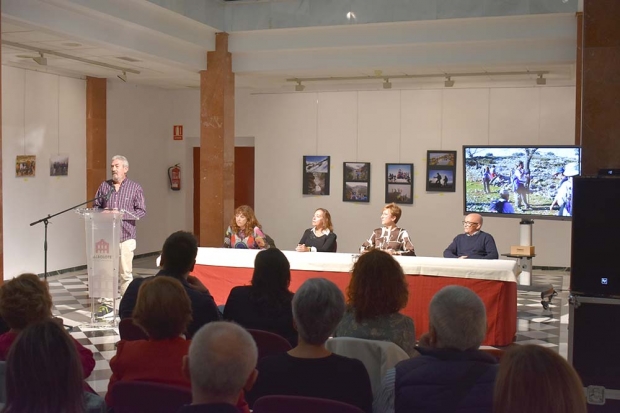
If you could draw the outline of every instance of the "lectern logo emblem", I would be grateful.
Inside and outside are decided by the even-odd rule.
[[[103,239],[101,239],[101,240],[95,243],[93,259],[101,259],[108,260],[112,258],[111,254],[110,253],[110,244]]]

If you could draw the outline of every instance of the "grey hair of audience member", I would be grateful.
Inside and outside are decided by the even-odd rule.
[[[115,162],[113,161],[118,160],[122,162],[123,166],[128,168],[129,167],[129,163],[126,157],[121,155],[116,155],[111,158],[112,162]]]
[[[222,397],[222,396],[233,397],[243,389],[249,377],[255,369],[257,364],[258,352],[256,344],[251,335],[243,328],[235,323],[223,321],[218,321],[205,324],[193,337],[188,356],[189,360],[189,371],[191,379],[192,389],[206,395]]]
[[[344,315],[345,305],[343,293],[340,290],[333,282],[323,278],[313,278],[305,281],[295,294],[292,303],[292,308],[293,316],[299,336],[302,340],[308,344],[315,345],[321,345],[331,336]]]
[[[430,327],[435,333],[435,347],[462,350],[478,349],[485,337],[487,329],[486,310],[483,301],[471,290],[462,286],[453,285],[442,288],[432,299],[429,308]]]

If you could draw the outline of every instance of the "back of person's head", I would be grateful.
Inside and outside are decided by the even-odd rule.
[[[494,413],[563,413],[567,412],[576,413],[587,413],[587,407],[582,382],[573,368],[556,352],[538,345],[517,345],[505,353],[501,360],[495,386],[494,397]]]
[[[353,268],[350,283],[347,289],[348,303],[355,311],[356,320],[360,321],[378,316],[391,314],[397,312],[406,306],[409,292],[408,287],[402,267],[392,256],[385,252],[377,249],[373,249],[360,256]]]
[[[32,323],[42,321],[51,317],[52,299],[46,282],[41,280],[35,274],[25,273],[6,282],[0,289],[0,314],[11,329],[20,330]]]
[[[184,363],[184,370],[189,373],[195,403],[197,394],[206,397],[221,399],[226,398],[236,400],[241,390],[252,385],[256,377],[255,368],[257,363],[258,353],[255,341],[245,329],[234,323],[223,321],[216,321],[207,324],[199,329],[193,337],[188,356]]]
[[[295,294],[292,304],[293,316],[299,336],[304,342],[314,345],[320,345],[324,343],[335,330],[342,318],[345,310],[344,296],[337,286],[332,282],[323,278],[312,278],[305,281]]]
[[[270,249],[260,251],[255,258],[253,275],[251,283],[253,288],[250,296],[251,300],[260,306],[261,305],[280,308],[291,301],[292,293],[290,293],[289,288],[291,278],[289,261],[283,253],[277,248],[268,248]]]
[[[134,323],[142,328],[150,338],[157,340],[176,338],[185,332],[192,318],[192,306],[188,295],[180,281],[172,277],[157,276],[144,281],[140,287],[132,316]]]
[[[432,299],[429,308],[429,319],[430,329],[435,335],[434,347],[452,349],[464,351],[476,349],[480,346],[486,335],[487,326],[486,321],[486,311],[483,301],[471,290],[462,286],[453,285],[442,288]]]
[[[198,243],[196,238],[192,233],[184,231],[177,231],[169,236],[164,243],[161,256],[161,264],[164,270],[168,271],[176,275],[182,275],[193,270],[198,250]]]
[[[12,346],[8,354],[6,364],[6,382],[7,402],[3,412],[18,413],[74,413],[83,412],[83,406],[82,369],[75,345],[67,333],[57,322],[50,319],[45,321],[33,323],[21,332]]]

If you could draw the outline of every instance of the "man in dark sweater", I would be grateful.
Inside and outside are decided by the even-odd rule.
[[[491,235],[485,232],[481,231],[483,220],[481,214],[468,214],[463,222],[464,229],[464,233],[456,236],[452,242],[445,250],[443,255],[445,258],[476,259],[498,259],[499,255],[497,249],[494,239]]]
[[[177,231],[167,238],[162,249],[161,262],[162,269],[155,276],[170,276],[180,281],[189,296],[192,306],[192,318],[186,334],[190,339],[198,329],[209,322],[220,320],[221,315],[213,298],[206,287],[195,277],[188,274],[193,270],[198,250],[197,241],[193,234],[185,231]],[[136,278],[130,284],[122,298],[119,310],[121,319],[131,317],[137,299],[139,288],[146,278]]]

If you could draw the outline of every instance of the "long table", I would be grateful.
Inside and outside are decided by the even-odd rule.
[[[429,330],[428,307],[434,294],[446,285],[460,285],[470,288],[478,294],[486,306],[488,330],[483,345],[504,346],[512,342],[516,332],[516,316],[517,298],[516,279],[519,269],[517,263],[511,260],[466,260],[425,257],[416,257],[394,256],[404,269],[409,287],[409,297],[407,305],[401,312],[414,320],[417,338]],[[199,248],[197,263],[192,274],[198,277],[208,288],[218,304],[225,304],[230,291],[235,286],[248,285],[251,281],[256,250],[241,250],[217,248]],[[357,258],[357,254],[337,253],[303,253],[292,251],[283,251],[291,265],[291,291],[295,292],[306,279],[320,277],[332,280],[344,293],[349,283],[351,267]]]

